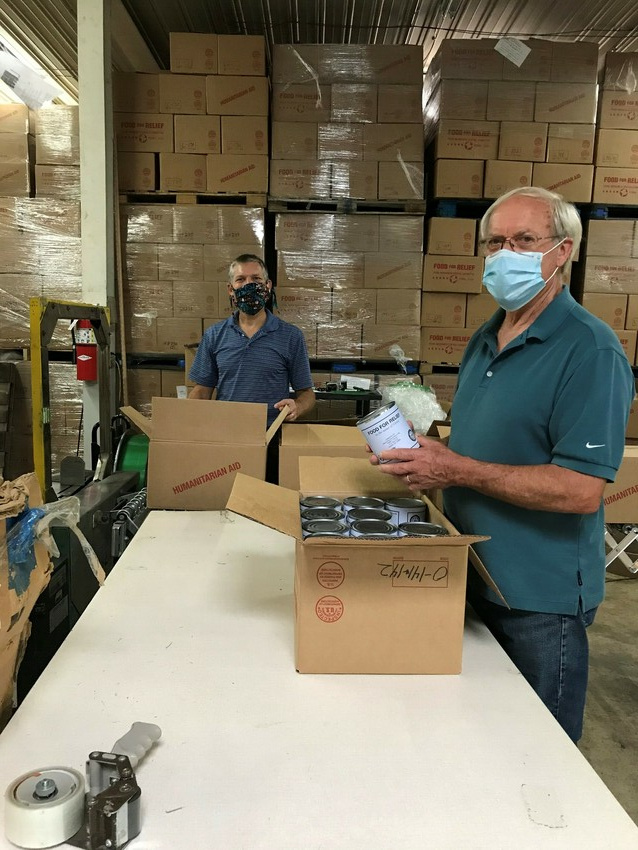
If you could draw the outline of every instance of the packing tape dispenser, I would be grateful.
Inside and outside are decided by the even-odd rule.
[[[10,784],[5,793],[5,833],[8,840],[22,849],[49,848],[64,842],[86,850],[119,850],[140,833],[141,828],[140,807],[141,790],[137,783],[134,768],[161,736],[161,729],[153,724],[135,722],[127,733],[114,744],[111,752],[91,752],[86,763],[86,795],[84,778],[80,772],[68,767],[47,767],[25,773]]]

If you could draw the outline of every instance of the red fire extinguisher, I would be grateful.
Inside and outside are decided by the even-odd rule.
[[[76,364],[76,375],[78,380],[87,381],[97,381],[98,377],[97,345],[91,321],[87,319],[78,319],[72,332]]]

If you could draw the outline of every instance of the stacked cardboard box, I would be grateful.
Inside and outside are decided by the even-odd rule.
[[[19,104],[0,104],[0,197],[29,197],[33,183],[33,152],[34,144],[33,131],[34,119],[27,106]]]
[[[375,45],[305,45],[275,45],[273,55],[271,195],[283,199],[300,198],[419,199],[423,197],[423,140],[421,103],[422,81],[422,47],[413,46]]]
[[[638,225],[636,219],[592,220],[588,222],[582,302],[587,309],[604,320],[617,332],[630,362],[635,364],[638,332]]]
[[[482,289],[483,258],[476,255],[477,220],[468,218],[433,217],[428,223],[428,238],[422,284],[421,341],[421,361],[432,364],[459,364],[468,341],[475,330],[492,315],[496,308],[495,301]]]
[[[603,79],[598,118],[593,199],[597,203],[638,205],[638,86],[636,74],[638,70],[638,53],[607,53],[605,61],[605,70]]]
[[[283,213],[276,217],[275,244],[277,251],[277,298],[281,316],[303,329],[311,357],[345,357],[384,360],[392,359],[390,348],[397,344],[409,359],[418,359],[421,289],[423,216],[398,214]]]
[[[234,258],[243,253],[254,253],[263,257],[264,233],[264,212],[262,208],[208,204],[133,204],[121,206],[126,261],[125,302],[121,308],[126,328],[128,351],[182,353],[185,344],[199,342],[204,327],[228,315],[228,267]]]
[[[530,40],[525,45],[531,50],[519,67],[499,53],[494,39],[450,39],[443,42],[428,71],[426,88],[430,95],[425,112],[434,163],[433,193],[435,197],[474,198],[494,198],[513,188],[534,184],[559,192],[569,201],[590,202],[593,176],[593,149],[598,53],[597,45],[584,42],[573,43]]]
[[[53,106],[38,110],[35,114],[35,140],[36,160],[35,173],[36,193],[37,197],[49,197],[79,200],[80,196],[79,143],[79,108],[75,106]]]
[[[73,301],[82,301],[80,222],[80,206],[77,200],[59,198],[0,198],[0,246],[3,258],[2,272],[0,276],[0,348],[22,348],[30,346],[30,298],[35,297]],[[49,347],[57,349],[71,349],[71,337],[68,327],[59,321]]]
[[[268,191],[268,80],[265,74],[265,39],[261,36],[241,36],[189,33],[170,33],[170,72],[155,74],[115,74],[113,92],[118,158],[119,184],[122,191],[166,191],[231,194]]]

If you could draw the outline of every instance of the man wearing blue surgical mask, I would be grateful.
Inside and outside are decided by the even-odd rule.
[[[446,513],[463,533],[491,535],[475,547],[510,608],[472,572],[468,580],[468,599],[533,688],[575,743],[581,736],[588,675],[587,631],[603,598],[605,570],[603,492],[607,481],[613,481],[622,459],[626,426],[635,386],[631,368],[614,331],[575,302],[562,280],[580,243],[582,228],[576,208],[553,192],[533,187],[509,191],[490,207],[481,222],[480,234],[485,260],[484,283],[500,308],[472,337],[463,358],[452,408],[449,446],[420,436],[418,449],[383,452],[383,458],[401,461],[379,466],[383,473],[402,476],[411,489],[442,488]]]
[[[228,293],[234,311],[232,316],[210,327],[205,331],[189,374],[190,380],[196,383],[188,398],[210,399],[215,388],[217,400],[267,403],[267,425],[271,424],[286,405],[290,409],[285,422],[293,422],[315,406],[308,355],[303,334],[298,328],[274,316],[266,307],[273,287],[265,265],[256,255],[244,254],[234,260],[229,269]],[[276,448],[278,444],[276,438],[271,441],[268,462],[267,479],[276,483]]]

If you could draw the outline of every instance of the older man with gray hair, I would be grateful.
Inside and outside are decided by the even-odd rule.
[[[605,578],[603,492],[607,481],[613,481],[622,459],[625,431],[635,386],[631,368],[614,331],[576,302],[562,279],[580,243],[582,229],[577,209],[556,193],[534,187],[511,190],[491,205],[480,224],[480,244],[485,257],[484,284],[500,308],[471,338],[460,366],[449,445],[419,437],[420,449],[383,451],[383,458],[400,462],[380,466],[383,473],[401,476],[412,489],[442,488],[446,514],[461,532],[490,535],[490,539],[475,548],[509,604],[509,608],[472,573],[468,588],[470,602],[569,736],[577,743],[581,735],[588,674],[587,631],[603,598]]]

